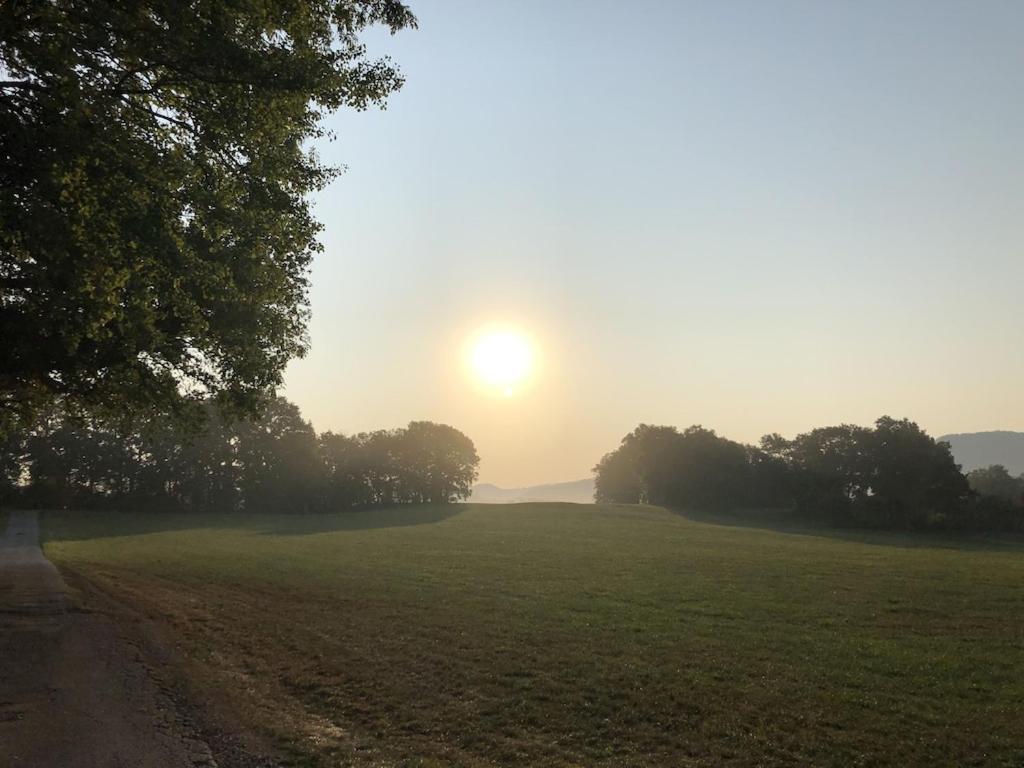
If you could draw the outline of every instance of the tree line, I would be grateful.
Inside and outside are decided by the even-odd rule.
[[[412,422],[405,428],[347,435],[329,432],[318,435],[293,403],[279,397],[270,401],[260,419],[244,421],[227,418],[209,401],[201,429],[187,428],[179,419],[155,417],[127,426],[52,408],[30,428],[9,432],[0,444],[0,502],[48,508],[157,509],[197,511],[306,511],[419,503],[448,503],[467,497],[476,478],[479,459],[471,439],[451,426],[424,421]]]
[[[789,440],[775,433],[765,436],[757,447],[734,442],[698,425],[680,431],[673,427],[642,424],[623,438],[618,448],[604,456],[594,469],[596,500],[606,502],[659,504],[671,507],[705,509],[778,508],[838,525],[918,530],[1021,530],[1024,526],[1024,477],[1014,478],[1002,467],[974,471],[965,477],[946,443],[936,441],[911,420],[880,417],[871,428],[845,424],[818,428]]]
[[[973,470],[967,473],[967,479],[971,487],[978,495],[988,497],[1019,506],[1024,506],[1024,473],[1015,477],[1009,472],[1005,466],[999,464]]]

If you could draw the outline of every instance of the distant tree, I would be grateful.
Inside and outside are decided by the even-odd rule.
[[[64,508],[71,504],[75,496],[76,473],[75,466],[79,451],[73,430],[67,427],[59,415],[50,414],[36,427],[24,437],[24,460],[31,479],[31,484],[26,495],[31,504],[43,507]]]
[[[733,507],[746,502],[754,475],[750,454],[745,446],[718,436],[713,431],[694,425],[681,433],[673,427],[641,425],[624,437],[618,449],[604,457],[595,468],[595,494],[598,501],[657,504],[683,507],[710,508]]]
[[[325,473],[324,494],[324,502],[327,509],[339,509],[349,507],[364,507],[372,505],[374,500],[367,475],[367,461],[362,441],[357,438],[327,431],[319,437],[321,455]]]
[[[759,448],[743,445],[718,436],[715,432],[695,425],[681,432],[672,427],[639,426],[595,466],[595,494],[598,501],[653,503],[683,508],[794,507],[805,515],[841,524],[901,528],[1011,528],[1024,523],[995,504],[973,504],[967,484],[946,443],[936,441],[910,420],[881,417],[871,429],[848,424],[818,428],[789,440],[775,433],[764,437]]]
[[[683,432],[676,448],[674,459],[677,469],[668,484],[667,497],[673,505],[709,509],[738,507],[746,504],[754,477],[749,455],[745,446],[717,435],[714,431],[698,426],[691,426]]]
[[[22,432],[10,432],[5,434],[0,433],[0,506],[6,505],[14,501],[18,494],[22,477],[25,459]]]
[[[383,506],[412,503],[448,503],[468,497],[476,478],[479,459],[472,441],[454,427],[430,422],[411,422],[406,429],[386,430],[358,434],[350,437],[328,432],[320,437],[320,448],[325,468],[327,505],[332,508],[348,506]]]
[[[369,59],[359,36],[369,26],[381,23],[393,32],[416,24],[411,12],[398,0],[182,0],[11,2],[0,3],[0,353],[0,432],[28,424],[56,399],[71,410],[108,411],[168,409],[177,414],[210,398],[250,414],[280,379],[285,363],[306,350],[307,266],[320,245],[307,195],[333,177],[310,148],[324,111],[381,104],[403,81],[390,61]]]
[[[0,503],[12,501],[50,507],[161,508],[201,511],[287,512],[418,503],[448,503],[468,497],[476,477],[479,458],[471,439],[451,426],[429,422],[412,422],[405,429],[375,431],[349,437],[329,432],[319,437],[294,404],[276,397],[258,420],[240,421],[225,418],[211,401],[203,404],[207,412],[198,431],[192,431],[174,419],[160,416],[120,423],[81,419],[54,407],[30,429],[11,432],[0,443]]]
[[[303,419],[298,407],[279,396],[270,403],[261,419],[249,422],[241,422],[234,426],[235,460],[239,467],[239,479],[242,507],[248,511],[309,511],[319,496],[323,479],[323,468],[316,435],[311,425]]]
[[[424,421],[412,422],[396,435],[396,458],[398,466],[402,468],[401,483],[401,496],[404,501],[414,503],[449,503],[467,498],[476,479],[479,458],[472,441],[464,434],[451,426]]]
[[[605,455],[593,469],[595,477],[595,500],[599,503],[640,503],[643,496],[640,473],[636,465],[636,457],[621,447]]]
[[[48,507],[79,507],[106,506],[110,500],[121,498],[130,489],[132,458],[130,445],[121,440],[119,435],[94,422],[70,417],[59,410],[51,409],[45,418],[40,420],[35,427],[22,435],[20,459],[23,471],[27,471],[32,481],[26,499],[34,505]]]
[[[680,435],[676,428],[670,427],[642,424],[625,436],[616,451],[605,456],[595,468],[595,487],[598,500],[613,502],[663,504],[670,503],[668,495],[677,467],[675,459],[679,447]]]
[[[937,525],[957,515],[969,496],[969,486],[947,443],[936,441],[912,421],[884,416],[876,421],[874,430],[866,434],[866,449],[871,473],[869,479],[870,497],[862,500],[862,506],[868,509],[867,521],[873,523],[879,520],[885,525],[906,528],[922,528]]]
[[[809,515],[827,517],[838,523],[907,528],[943,525],[961,509],[968,496],[968,487],[946,444],[938,442],[909,420],[884,416],[878,419],[873,429],[850,425],[817,428],[788,441],[777,435],[766,436],[762,441],[762,449],[785,462],[789,468],[793,496],[798,507]]]
[[[967,474],[967,480],[972,490],[981,495],[990,496],[1020,505],[1024,505],[1024,475],[1017,477],[1012,476],[1004,465],[992,465],[987,467],[973,470]]]
[[[235,511],[241,509],[241,469],[237,457],[236,424],[224,418],[210,402],[204,404],[206,413],[201,430],[195,431],[180,427],[172,420],[160,419],[143,435],[150,488],[156,497],[169,506],[182,508],[191,511]]]
[[[794,503],[793,486],[794,480],[790,467],[781,457],[762,448],[751,446],[744,446],[747,453],[750,477],[748,486],[743,493],[745,507],[783,509],[792,507]]]
[[[397,462],[396,449],[397,440],[395,432],[391,430],[380,430],[369,433],[361,433],[355,437],[360,442],[362,465],[364,479],[371,505],[380,506],[391,506],[402,502],[399,490],[400,467]]]
[[[833,517],[837,520],[848,520],[850,509],[868,493],[870,469],[864,451],[867,429],[851,425],[818,428],[788,441],[775,433],[762,439],[761,447],[767,454],[784,462],[789,468],[793,498],[798,507],[813,514]]]

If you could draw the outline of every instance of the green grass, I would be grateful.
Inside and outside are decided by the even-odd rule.
[[[279,740],[301,765],[835,765],[1023,765],[1024,761],[1024,550],[1013,544],[965,544],[891,536],[842,538],[691,520],[654,507],[522,505],[433,508],[312,516],[62,515],[46,520],[47,555],[169,624],[207,682],[232,695],[246,718]]]

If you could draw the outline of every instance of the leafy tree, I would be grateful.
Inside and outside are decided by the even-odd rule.
[[[401,494],[403,501],[415,503],[448,503],[469,497],[477,474],[479,458],[471,439],[451,426],[424,421],[412,422],[396,435],[396,462],[403,470],[401,478]]]
[[[698,426],[691,426],[683,432],[674,456],[677,469],[668,486],[667,497],[677,505],[708,509],[736,507],[745,504],[753,479],[753,472],[749,455],[745,446],[717,435],[714,431]]]
[[[807,512],[831,517],[837,520],[848,519],[850,508],[867,494],[870,471],[864,452],[866,429],[852,425],[835,426],[818,428],[788,441],[775,433],[762,439],[761,448],[768,454],[784,462],[789,468],[793,498],[798,507]]]
[[[0,506],[10,503],[17,495],[22,475],[23,465],[25,461],[23,442],[19,433],[5,434],[0,433]]]
[[[400,469],[398,465],[396,453],[397,440],[395,431],[381,430],[370,433],[362,433],[356,437],[360,441],[365,485],[368,487],[371,504],[378,506],[389,506],[400,503],[401,497],[399,491]]]
[[[600,501],[654,503],[686,508],[792,507],[806,515],[837,523],[899,528],[1012,528],[1024,522],[996,505],[972,503],[966,481],[945,443],[937,442],[911,421],[881,417],[873,428],[845,425],[818,428],[789,440],[775,433],[764,437],[759,448],[737,444],[697,425],[680,432],[674,428],[640,425],[595,467],[596,498]]]
[[[762,441],[762,449],[788,464],[794,501],[805,514],[826,517],[837,523],[903,528],[938,526],[962,509],[968,494],[967,484],[945,443],[938,442],[909,420],[883,416],[877,420],[873,429],[850,425],[840,425],[815,429],[788,441],[777,435],[766,436]]]
[[[639,472],[636,465],[636,456],[621,447],[605,455],[593,469],[595,476],[595,500],[599,503],[640,503],[643,494]]]
[[[781,457],[766,450],[762,447],[744,446],[747,453],[747,458],[750,468],[750,476],[749,485],[744,496],[745,506],[780,509],[789,508],[793,506],[793,476],[789,466]]]
[[[479,459],[472,441],[454,427],[430,422],[411,422],[406,429],[382,430],[348,437],[328,432],[320,437],[320,447],[326,474],[326,503],[331,508],[350,506],[382,506],[413,503],[448,503],[468,497],[476,477]]]
[[[1013,477],[1004,465],[992,465],[987,467],[973,470],[967,474],[967,480],[972,490],[981,495],[989,496],[1024,506],[1024,475]]]
[[[367,475],[368,469],[362,442],[356,437],[349,437],[339,433],[327,432],[319,436],[320,450],[325,472],[325,503],[328,508],[365,507],[374,503]]]
[[[301,417],[298,407],[283,398],[279,397],[272,400],[262,418],[257,421],[236,424],[233,440],[236,460],[240,473],[239,481],[241,505],[246,511],[282,511],[311,509],[319,495],[323,476],[323,469],[316,435],[311,425]]]
[[[146,498],[158,500],[161,506],[177,507],[192,511],[214,510],[219,511],[234,511],[241,508],[241,470],[236,455],[235,426],[221,415],[211,403],[204,403],[205,413],[202,430],[194,431],[180,427],[174,420],[160,419],[149,425],[142,436],[146,466],[147,487],[151,494]]]
[[[675,428],[642,424],[624,437],[618,449],[604,457],[595,468],[595,494],[598,501],[659,504],[682,507],[710,508],[735,506],[745,502],[754,476],[752,457],[745,446],[718,436],[711,430],[694,425],[681,433]]]
[[[333,177],[310,148],[324,111],[381,104],[403,81],[390,61],[369,59],[359,37],[368,26],[382,23],[393,32],[416,24],[410,10],[395,0],[61,0],[0,3],[0,339],[0,430],[32,420],[48,402],[61,398],[65,407],[99,410],[157,406],[179,412],[210,398],[252,414],[266,392],[279,383],[286,362],[306,349],[307,266],[319,246],[307,196]]]
[[[173,419],[156,417],[129,425],[76,418],[54,408],[34,428],[10,434],[0,445],[0,501],[13,500],[38,506],[169,509],[204,511],[302,511],[424,503],[448,503],[468,497],[480,462],[471,439],[452,427],[428,422],[412,422],[405,429],[375,431],[349,437],[327,432],[319,438],[295,405],[282,398],[272,399],[259,421],[228,421],[209,401],[203,429],[194,433]]]
[[[958,513],[969,496],[969,485],[952,455],[948,444],[936,441],[912,421],[884,416],[876,421],[874,430],[867,433],[865,451],[870,463],[870,497],[862,500],[865,522],[904,528],[922,528],[939,524]]]
[[[605,456],[595,468],[596,479],[595,484],[597,500],[629,503],[671,504],[668,494],[674,475],[678,468],[675,458],[681,436],[675,427],[641,424],[625,436],[616,451]]]

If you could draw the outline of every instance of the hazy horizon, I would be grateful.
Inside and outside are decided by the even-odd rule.
[[[311,273],[311,353],[289,367],[284,392],[320,430],[355,432],[427,419],[451,423],[474,439],[481,456],[480,480],[511,488],[580,478],[637,423],[702,424],[738,441],[754,442],[767,431],[792,435],[825,423],[870,423],[881,414],[913,418],[932,434],[1024,428],[1019,390],[1024,364],[1019,348],[1024,159],[1016,148],[1024,127],[1018,84],[1024,56],[1019,40],[1024,6],[1012,3],[962,4],[665,3],[553,5],[531,2],[500,4],[417,2],[419,31],[370,37],[371,50],[390,53],[408,77],[386,113],[338,114],[327,121],[339,138],[319,151],[349,170],[316,200],[325,249]],[[462,363],[464,342],[477,328],[496,323],[513,324],[532,337],[539,362],[529,387],[505,398],[478,390]]]

